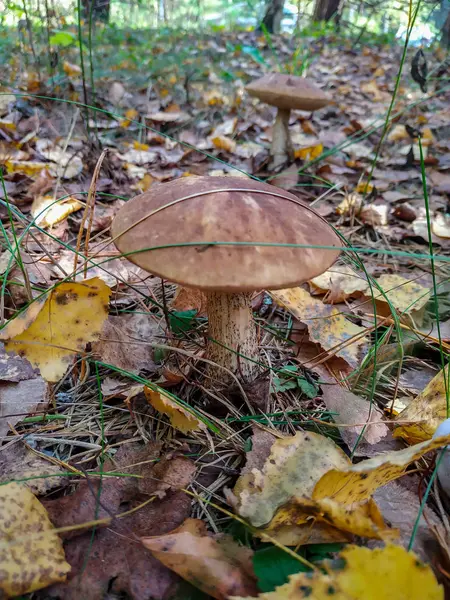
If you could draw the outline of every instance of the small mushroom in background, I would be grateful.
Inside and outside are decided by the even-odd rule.
[[[322,217],[292,194],[265,183],[239,177],[206,177],[182,178],[157,186],[127,202],[119,211],[113,220],[111,232],[115,245],[131,261],[152,274],[187,287],[201,289],[206,293],[209,329],[207,358],[220,366],[208,369],[208,374],[224,384],[230,383],[229,370],[244,382],[252,381],[259,373],[259,356],[257,332],[251,309],[252,292],[264,289],[277,289],[293,287],[322,273],[329,268],[338,256],[341,246],[339,237]],[[328,249],[289,246],[291,245],[332,246]]]
[[[322,108],[331,102],[328,96],[319,88],[308,80],[302,77],[276,73],[268,74],[246,86],[246,90],[249,94],[270,105],[275,106],[278,110],[273,128],[271,150],[272,161],[269,168],[275,170],[283,166],[288,160],[293,158],[292,146],[289,131],[289,121],[291,109],[299,109],[307,111],[312,111]]]

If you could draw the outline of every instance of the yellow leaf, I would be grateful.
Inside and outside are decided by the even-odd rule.
[[[375,102],[379,102],[383,100],[385,96],[384,95],[378,87],[377,83],[373,80],[371,82],[365,83],[361,85],[361,90],[363,93],[370,94],[372,95]]]
[[[446,384],[450,391],[449,370],[448,364],[444,369],[437,373],[420,394],[414,398],[410,404],[398,414],[397,420],[402,421],[411,421],[414,423],[408,424],[402,424],[397,427],[394,432],[394,437],[399,437],[404,438],[409,444],[420,442],[431,439],[435,431],[441,422],[447,418]]]
[[[138,190],[142,192],[146,191],[152,186],[154,179],[149,173],[146,173],[141,180],[131,186],[131,189]]]
[[[83,204],[75,198],[70,197],[57,201],[51,196],[37,196],[33,202],[31,208],[31,216],[35,218],[35,222],[42,227],[50,227],[64,220],[69,215],[83,208]]]
[[[44,170],[48,170],[48,165],[45,163],[34,162],[28,161],[24,161],[6,160],[5,165],[8,173],[18,173],[26,175],[29,177],[33,177],[39,174]]]
[[[217,136],[212,138],[212,141],[215,147],[221,150],[224,150],[228,152],[234,152],[234,151],[236,147],[236,142],[225,136]]]
[[[175,75],[171,75],[168,81],[169,81],[170,84],[173,85],[177,82],[177,77]]]
[[[245,473],[239,478],[233,491],[237,501],[237,512],[257,527],[265,525],[270,522],[276,510],[294,496],[310,496],[316,482],[320,477],[332,468],[344,468],[350,465],[350,461],[342,450],[330,439],[315,433],[298,431],[296,435],[276,440],[272,446],[270,455],[265,462],[262,470],[252,469],[250,473]]]
[[[340,203],[336,209],[337,214],[345,216],[351,214],[358,215],[361,209],[363,204],[363,198],[356,193],[352,193],[350,194],[346,194],[343,201]]]
[[[392,539],[398,536],[398,531],[388,528],[375,502],[371,499],[363,503],[356,503],[350,506],[341,504],[332,499],[326,498],[316,500],[301,497],[294,498],[279,509],[268,527],[264,530],[272,536],[280,529],[297,525],[307,524],[309,528],[313,528],[316,522],[322,522],[339,530],[363,537],[379,539]]]
[[[315,486],[312,495],[313,499],[330,498],[344,504],[350,504],[368,499],[374,493],[376,489],[402,476],[409,464],[413,462],[432,450],[440,448],[450,443],[450,435],[431,440],[397,451],[388,452],[350,466],[344,469],[331,469],[322,476]]]
[[[311,296],[308,292],[299,287],[284,290],[270,291],[271,295],[279,304],[283,306],[297,318],[308,326],[309,335],[311,340],[321,345],[323,349],[346,360],[348,364],[355,367],[359,365],[362,357],[368,350],[368,339],[363,328],[354,324],[336,309]]]
[[[391,129],[386,139],[391,142],[410,141],[411,139],[406,129],[405,125],[399,124],[395,124]]]
[[[298,149],[294,151],[294,157],[304,160],[313,160],[320,156],[323,152],[323,144],[319,143],[319,144]]]
[[[157,391],[145,386],[144,391],[147,400],[156,410],[169,416],[171,424],[173,427],[185,433],[192,431],[204,430],[205,426],[203,422],[197,418],[194,414],[185,408],[179,405],[167,394],[162,389]]]
[[[57,534],[53,532],[53,526],[45,509],[27,487],[14,483],[0,486],[0,589],[2,597],[15,597],[34,592],[56,582],[65,581],[67,573],[71,570],[70,565],[66,562],[62,543]]]
[[[367,194],[373,191],[373,185],[364,181],[360,181],[357,185],[355,189],[356,193]]]
[[[328,573],[318,570],[311,573],[297,573],[290,576],[289,582],[277,588],[274,592],[262,593],[257,597],[261,600],[300,600],[306,598],[312,600],[444,600],[444,588],[438,584],[430,566],[423,564],[414,553],[406,551],[403,547],[390,544],[382,548],[369,549],[352,545],[346,546],[340,553],[339,567],[333,570],[331,561],[322,564]],[[231,596],[230,600],[254,600],[251,596],[247,597]]]
[[[251,563],[252,551],[240,545],[227,535],[223,535],[216,539],[209,535],[204,522],[196,519],[187,519],[181,526],[168,534],[160,536],[142,538],[143,545],[151,551],[153,555],[167,567],[197,587],[208,595],[221,600],[228,598],[231,593],[256,594],[257,586]]]
[[[334,266],[319,276],[314,278],[309,282],[313,289],[327,294],[323,301],[329,304],[333,304],[341,302],[350,297],[360,296],[362,292],[366,290],[367,286],[367,282],[366,278],[356,272],[348,265]]]
[[[5,340],[5,347],[9,353],[13,351],[27,358],[33,366],[39,368],[43,378],[51,382],[57,382],[64,374],[76,353],[84,351],[86,344],[99,338],[104,321],[108,314],[108,304],[111,290],[100,278],[95,278],[82,282],[69,282],[60,284],[52,290],[39,302],[34,301],[24,312],[8,323],[0,333],[0,339]]]
[[[66,74],[69,78],[75,78],[80,76],[82,72],[81,67],[77,65],[67,62],[69,61],[64,61],[63,65],[63,69]]]
[[[120,122],[120,126],[125,128],[129,127],[132,121],[138,119],[139,115],[138,111],[134,109],[128,109],[125,113],[125,117],[126,118],[121,121]]]
[[[16,124],[12,121],[5,119],[0,119],[0,129],[5,130],[15,131],[16,129]]]
[[[142,143],[135,141],[133,143],[133,148],[137,150],[148,151],[150,148],[151,147],[147,144]]]
[[[408,321],[412,320],[416,325],[421,324],[423,317],[423,311],[430,298],[430,290],[415,281],[411,281],[399,275],[393,274],[384,274],[377,279],[377,283],[384,292],[393,306],[404,319]],[[389,305],[384,295],[372,283],[373,294],[376,300],[377,315],[385,316],[389,316],[391,312]],[[371,291],[369,285],[365,292],[366,297],[371,297]]]

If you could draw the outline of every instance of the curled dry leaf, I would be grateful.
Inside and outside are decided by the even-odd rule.
[[[336,309],[313,297],[301,287],[270,292],[273,298],[303,323],[307,325],[311,340],[319,344],[325,351],[331,351],[333,355],[343,358],[349,365],[356,367],[360,365],[361,357],[367,353],[368,347],[368,339],[364,328],[354,324]]]
[[[56,287],[38,301],[34,301],[27,309],[6,325],[0,334],[0,339],[5,340],[5,348],[27,358],[33,366],[39,368],[44,379],[53,382],[58,381],[63,375],[76,353],[84,350],[86,344],[98,338],[108,313],[108,306],[111,290],[101,279],[95,278],[83,282],[63,283]]]
[[[356,272],[349,265],[334,266],[319,276],[314,278],[309,282],[313,291],[327,293],[322,302],[329,304],[336,304],[341,302],[348,298],[360,296],[362,292],[367,289],[367,281],[364,276]]]
[[[257,591],[256,581],[251,562],[252,553],[250,549],[240,546],[229,536],[222,535],[214,537],[210,536],[203,521],[195,519],[188,519],[179,528],[169,534],[157,537],[142,538],[143,545],[147,548],[166,566],[207,594],[218,600],[224,600],[235,594],[256,595]]]
[[[35,219],[35,223],[43,227],[50,227],[62,221],[71,214],[83,208],[83,204],[76,199],[71,197],[56,201],[52,196],[39,196],[33,202],[31,208],[31,216]]]
[[[447,418],[447,399],[446,388],[448,387],[449,375],[449,366],[447,365],[444,369],[437,373],[421,392],[411,401],[407,407],[398,414],[397,421],[410,421],[411,423],[403,423],[397,426],[394,432],[394,437],[399,437],[404,439],[411,444],[424,441],[431,439],[438,426],[443,420]]]
[[[193,409],[186,405],[186,408],[177,403],[169,394],[162,389],[154,390],[144,385],[144,392],[148,402],[158,411],[168,415],[172,426],[184,433],[191,431],[205,430],[206,426],[199,418],[195,416]]]
[[[64,581],[71,566],[66,562],[61,540],[54,531],[45,509],[27,487],[14,483],[0,486],[0,562],[1,568],[0,589],[6,597],[15,597],[41,589],[55,582]]]
[[[261,594],[257,597],[261,600],[300,600],[306,598],[317,600],[327,600],[331,598],[338,600],[354,600],[358,599],[371,600],[444,600],[444,590],[438,583],[430,567],[420,562],[415,554],[399,546],[389,544],[383,548],[370,549],[356,546],[348,546],[342,550],[339,556],[339,568],[333,569],[333,565],[329,562],[324,565],[326,573],[319,569],[311,573],[298,573],[290,576],[289,582],[279,587],[275,591]],[[229,600],[252,600],[251,597],[244,598],[235,596]]]
[[[312,495],[313,499],[329,498],[345,504],[364,501],[371,497],[376,489],[404,475],[408,466],[430,451],[446,446],[450,441],[450,435],[431,440],[397,451],[385,453],[342,469],[331,469],[320,478],[314,487]]]

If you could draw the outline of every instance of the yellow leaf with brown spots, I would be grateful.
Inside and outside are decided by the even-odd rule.
[[[316,500],[302,497],[298,497],[291,500],[278,510],[273,519],[264,531],[276,538],[277,531],[293,526],[304,525],[309,529],[315,528],[316,523],[322,523],[344,532],[368,538],[383,539],[392,539],[398,537],[398,531],[392,529],[387,526],[375,502],[371,499],[365,502],[352,505],[344,505],[328,498]]]
[[[314,278],[309,282],[313,291],[317,291],[323,293],[327,293],[323,301],[329,304],[333,304],[341,302],[350,297],[358,297],[367,287],[367,279],[363,276],[347,265],[343,265],[332,267],[319,276]]]
[[[169,416],[171,424],[173,427],[185,433],[192,431],[204,430],[206,426],[194,413],[193,409],[190,410],[176,403],[174,399],[162,390],[154,390],[144,385],[144,391],[147,401],[158,411]]]
[[[334,467],[340,469],[350,466],[350,462],[344,452],[330,439],[315,433],[298,431],[296,435],[279,439],[274,442],[271,448],[270,454],[261,469],[254,468],[239,478],[233,491],[235,498],[237,512],[257,527],[265,525],[270,522],[277,509],[295,496],[311,496],[315,484],[321,476]]]
[[[50,227],[62,221],[71,214],[83,208],[83,204],[73,197],[69,197],[56,201],[53,196],[39,196],[34,199],[31,208],[31,215],[35,220],[36,223],[42,227]]]
[[[288,583],[278,587],[273,592],[263,593],[256,597],[262,600],[300,600],[305,598],[315,600],[444,600],[444,589],[438,583],[430,566],[422,563],[415,554],[399,546],[389,544],[382,548],[372,549],[350,545],[341,550],[339,565],[333,569],[333,565],[330,560],[321,564],[326,573],[319,569],[311,573],[300,572],[290,576]],[[231,596],[229,600],[253,600],[254,596]]]
[[[33,366],[39,369],[44,379],[51,382],[56,382],[62,377],[76,354],[85,350],[86,343],[99,339],[103,324],[108,314],[108,306],[111,290],[100,278],[94,278],[81,282],[73,282],[61,283],[39,300],[32,303],[23,313],[8,323],[0,333],[0,339],[5,341],[5,348],[27,358]]]
[[[302,288],[298,287],[283,290],[271,291],[272,296],[278,304],[282,305],[298,319],[308,326],[309,335],[311,340],[317,343],[332,354],[342,358],[353,367],[359,366],[362,358],[368,351],[368,339],[364,328],[354,324],[336,309],[313,297]]]
[[[56,533],[45,509],[27,487],[14,483],[0,486],[0,585],[1,597],[15,597],[34,592],[56,582],[65,581],[67,573],[71,570],[70,564],[66,563],[62,542]]]
[[[33,177],[40,174],[44,170],[48,170],[49,168],[48,164],[38,162],[26,161],[6,160],[5,163],[7,173],[17,173],[25,175],[29,177]]]
[[[444,369],[437,373],[420,394],[413,399],[407,407],[398,414],[397,421],[411,421],[411,424],[402,424],[398,425],[394,432],[394,437],[401,437],[411,444],[420,442],[431,439],[434,433],[441,422],[447,418],[447,401],[446,386],[450,392],[449,366],[447,365]]]
[[[350,504],[363,501],[371,497],[376,489],[404,475],[407,467],[413,462],[417,460],[430,451],[443,447],[450,443],[450,435],[431,440],[397,451],[385,453],[349,466],[343,469],[331,469],[322,476],[315,485],[312,495],[313,499],[317,500],[325,498],[329,498],[343,504]]]

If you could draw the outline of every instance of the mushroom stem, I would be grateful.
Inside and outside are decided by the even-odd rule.
[[[258,360],[258,344],[256,328],[252,314],[251,293],[235,293],[231,294],[218,292],[207,292],[207,308],[209,328],[209,337],[207,357],[211,360],[234,373],[238,377],[245,382],[250,381],[255,378],[258,372],[258,365],[250,360],[243,358],[247,357],[254,360]],[[222,369],[212,369],[208,373],[213,377],[222,381],[227,378],[227,373]]]
[[[270,168],[274,170],[284,165],[292,156],[292,148],[289,130],[289,126],[290,110],[278,108],[277,114],[273,128],[271,150],[272,162],[271,160]]]

